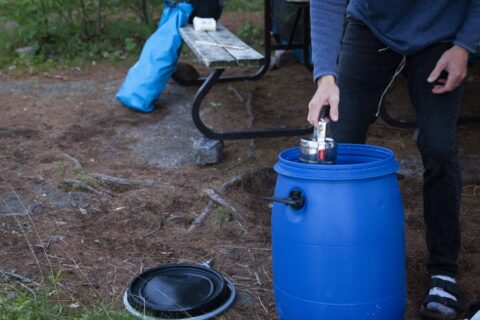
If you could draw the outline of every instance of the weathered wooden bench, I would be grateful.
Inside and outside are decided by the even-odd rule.
[[[192,25],[186,25],[180,29],[180,33],[184,41],[193,52],[201,64],[211,70],[209,75],[203,80],[192,102],[192,115],[193,121],[198,130],[206,137],[213,140],[242,139],[260,138],[303,135],[310,133],[313,127],[307,126],[300,128],[276,128],[257,130],[220,132],[214,130],[206,126],[200,117],[200,109],[202,101],[209,92],[215,83],[227,81],[255,80],[263,74],[266,70],[261,69],[257,75],[246,77],[221,77],[222,73],[227,69],[249,66],[265,66],[264,56],[246,44],[221,24],[217,23],[217,31],[195,31]]]

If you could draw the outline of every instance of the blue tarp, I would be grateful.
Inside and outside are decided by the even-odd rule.
[[[153,111],[155,101],[157,100],[174,71],[177,62],[182,41],[181,37],[178,29],[186,24],[192,11],[192,6],[188,3],[182,2],[175,6],[169,5],[165,0],[165,7],[158,28],[149,38],[146,42],[142,50],[139,60],[129,71],[116,96],[119,102],[125,106],[143,112],[149,112]]]

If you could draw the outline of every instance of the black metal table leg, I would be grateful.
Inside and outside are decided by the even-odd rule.
[[[416,121],[413,119],[409,119],[401,118],[397,119],[391,116],[388,111],[384,103],[381,104],[379,115],[381,119],[391,126],[401,128],[412,128],[416,127]]]
[[[286,50],[290,50],[293,43],[293,42],[300,18],[303,12],[303,8],[299,7],[297,10],[296,16],[294,22],[293,27],[290,34]]]
[[[393,127],[404,128],[416,128],[416,122],[415,118],[395,118],[391,116],[387,109],[384,103],[381,107],[379,115],[382,119],[384,121],[389,125]],[[470,114],[466,114],[459,117],[457,123],[459,125],[471,123],[480,123],[480,115]]]
[[[303,54],[304,64],[309,71],[313,71],[313,67],[311,63],[310,62],[310,51],[311,45],[310,26],[309,5],[307,5],[303,7],[304,20],[304,43]]]
[[[459,117],[459,118],[457,123],[460,124],[475,123],[479,123],[480,121],[480,115],[466,115]]]
[[[249,139],[256,138],[265,138],[306,135],[310,133],[314,130],[311,126],[307,126],[300,128],[276,128],[260,130],[242,131],[216,132],[206,126],[200,117],[200,108],[203,100],[215,83],[217,83],[221,75],[224,71],[224,69],[216,69],[210,73],[206,80],[196,93],[192,103],[192,115],[193,121],[198,130],[206,137],[210,139],[217,140]]]
[[[304,63],[306,67],[309,71],[313,71],[313,67],[310,61],[310,48],[311,44],[310,33],[310,24],[309,7],[309,3],[305,3],[291,3],[297,7],[297,11],[293,25],[287,44],[279,44],[271,45],[271,49],[282,49],[286,50],[297,49],[302,49]],[[303,20],[303,42],[299,43],[294,43],[293,41],[300,19],[301,16]]]

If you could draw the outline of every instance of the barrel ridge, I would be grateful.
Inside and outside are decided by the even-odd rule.
[[[299,153],[299,148],[295,147],[281,152],[277,163],[274,167],[275,171],[279,174],[295,178],[330,180],[349,180],[371,178],[395,173],[400,167],[399,163],[395,160],[394,153],[386,148],[376,146],[360,144],[338,144],[338,161],[335,165],[323,164],[314,164],[302,163],[298,161]]]

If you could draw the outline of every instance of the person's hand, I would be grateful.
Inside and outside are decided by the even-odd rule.
[[[339,116],[338,108],[339,102],[339,89],[335,81],[335,77],[330,75],[326,75],[321,77],[317,82],[318,87],[316,92],[309,104],[309,111],[307,119],[309,123],[315,127],[317,127],[319,123],[319,115],[322,108],[327,105],[330,105],[330,119],[333,121],[337,121]]]
[[[440,94],[452,91],[460,85],[467,75],[468,51],[460,46],[454,45],[453,47],[443,53],[443,54],[438,61],[434,69],[426,81],[432,83],[438,80],[438,84],[433,87],[432,92],[436,94]],[[443,70],[448,73],[447,79],[439,79],[439,78]]]

